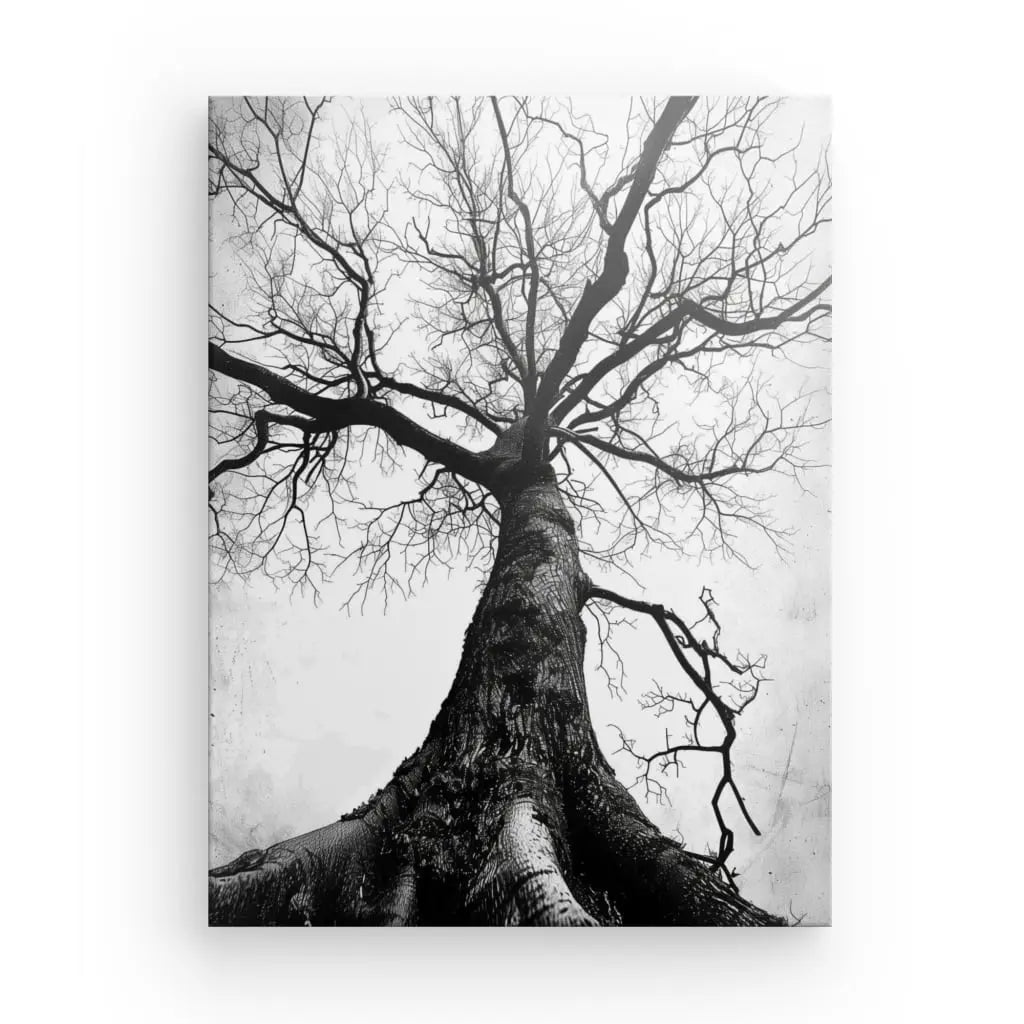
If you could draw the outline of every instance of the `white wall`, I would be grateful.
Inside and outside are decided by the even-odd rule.
[[[444,1019],[636,1018],[647,1012],[762,1021],[1008,1018],[1014,977],[1015,723],[1020,721],[1013,651],[1019,547],[1011,497],[1020,362],[1009,302],[1020,224],[1013,197],[1020,163],[1014,81],[1019,64],[1000,6],[982,1],[950,21],[935,5],[785,3],[558,9],[553,3],[453,12],[396,3],[369,15],[354,6],[245,4],[35,6],[8,13],[7,157],[3,164],[7,219],[8,417],[6,572],[11,650],[5,669],[7,933],[15,950],[4,1001],[14,1019],[114,1021],[380,1019],[418,1014]],[[473,93],[496,79],[537,92],[686,83],[726,91],[832,92],[836,97],[837,255],[834,859],[834,927],[781,933],[672,931],[573,935],[219,931],[205,929],[206,718],[203,315],[205,218],[202,153],[206,93],[332,87],[365,94],[435,86]],[[475,33],[493,41],[486,52],[466,50]]]

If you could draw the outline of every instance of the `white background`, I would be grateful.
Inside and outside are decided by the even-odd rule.
[[[607,5],[382,5],[371,15],[334,4],[51,5],[7,13],[3,157],[6,471],[3,483],[6,656],[4,661],[5,931],[15,953],[3,1004],[15,1020],[200,1021],[411,1019],[636,1019],[642,1014],[759,1021],[1009,1018],[1018,941],[1019,609],[1020,198],[1019,39],[995,4],[978,2],[948,18],[941,5],[773,3]],[[366,94],[419,91],[680,91],[832,93],[837,187],[834,502],[834,928],[778,932],[600,931],[593,934],[210,930],[205,929],[206,814],[205,399],[205,98],[208,93],[326,91]]]

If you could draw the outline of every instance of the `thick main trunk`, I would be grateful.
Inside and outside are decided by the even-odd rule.
[[[777,924],[782,922],[745,902],[723,881],[652,826],[614,776],[600,752],[589,719],[583,672],[585,632],[580,613],[590,585],[580,566],[574,527],[549,472],[504,497],[497,560],[466,635],[459,671],[422,747],[399,768],[391,782],[364,806],[323,829],[241,857],[210,874],[210,921],[216,924]]]

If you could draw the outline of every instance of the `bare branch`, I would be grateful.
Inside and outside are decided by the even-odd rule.
[[[419,453],[425,458],[478,483],[487,484],[491,471],[487,460],[448,440],[430,432],[395,409],[381,402],[363,398],[330,399],[306,392],[279,375],[263,367],[234,356],[212,343],[209,347],[211,368],[236,380],[258,387],[276,404],[285,405],[314,421],[309,428],[319,433],[327,433],[358,425],[377,427],[398,443]]]
[[[688,739],[672,743],[667,729],[664,746],[648,754],[637,753],[634,742],[619,730],[620,750],[629,754],[642,768],[638,781],[647,786],[647,794],[661,800],[665,786],[651,778],[652,767],[658,764],[663,772],[680,767],[680,755],[690,753],[710,753],[720,758],[721,774],[711,799],[711,805],[720,833],[719,848],[711,866],[731,882],[726,863],[734,848],[734,833],[726,823],[721,804],[724,795],[731,793],[745,821],[755,835],[761,835],[734,780],[731,753],[736,736],[734,720],[757,697],[763,677],[764,659],[753,662],[729,659],[717,648],[720,629],[713,610],[714,598],[706,588],[701,595],[706,620],[715,625],[711,643],[699,640],[691,627],[677,614],[661,605],[626,597],[605,588],[593,587],[590,594],[592,600],[613,602],[621,607],[653,618],[677,662],[700,695],[700,702],[678,693],[665,691],[659,687],[643,696],[642,704],[660,716],[685,705],[691,712],[685,717]],[[739,680],[731,684],[732,700],[724,699],[712,677],[712,663],[724,664]],[[709,708],[715,713],[722,735],[716,743],[701,742],[699,732],[702,714]]]
[[[528,459],[539,457],[546,417],[562,381],[571,370],[596,316],[624,285],[628,272],[628,261],[625,254],[626,238],[640,209],[642,201],[655,175],[658,164],[676,129],[696,103],[696,97],[677,97],[669,100],[647,138],[627,195],[608,235],[602,270],[595,282],[588,283],[564,330],[556,352],[542,375],[526,441],[525,452]]]

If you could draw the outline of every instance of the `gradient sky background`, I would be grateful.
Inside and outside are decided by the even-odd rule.
[[[213,864],[334,820],[387,782],[398,763],[418,746],[450,685],[479,590],[476,576],[458,573],[437,576],[411,599],[369,604],[363,615],[341,611],[353,581],[341,575],[323,589],[321,603],[274,588],[267,579],[228,580],[210,589],[210,859]],[[673,555],[638,558],[632,568],[642,587],[590,573],[601,582],[693,614],[702,587],[711,587],[717,599],[724,651],[767,655],[770,681],[739,720],[734,760],[737,781],[763,834],[752,836],[734,807],[725,807],[737,837],[733,861],[744,896],[780,914],[806,915],[805,924],[830,920],[830,652],[829,471],[819,469],[806,478],[809,494],[785,480],[774,486],[779,524],[795,530],[785,562],[755,536],[743,547],[754,568],[731,561],[683,562]],[[596,671],[592,621],[588,619],[588,688],[595,731],[621,779],[628,784],[635,778],[634,764],[626,754],[612,755],[618,743],[612,721],[649,749],[660,741],[668,721],[639,710],[635,699],[655,679],[673,685],[680,676],[652,622],[617,630],[616,642],[627,665],[626,695],[616,699]],[[670,835],[678,828],[695,850],[717,839],[709,801],[715,778],[711,755],[695,755],[679,779],[666,779],[671,803],[659,805],[635,791],[647,814]],[[828,133],[828,102],[802,100],[790,103],[781,128],[796,131],[803,124],[808,146],[817,146]],[[827,385],[828,367],[776,369],[775,380],[790,388]],[[214,234],[210,273],[231,275],[234,254]],[[578,108],[618,115],[622,99],[579,100]],[[828,436],[819,434],[812,454],[827,462]],[[384,120],[384,103],[370,100],[367,109]]]

